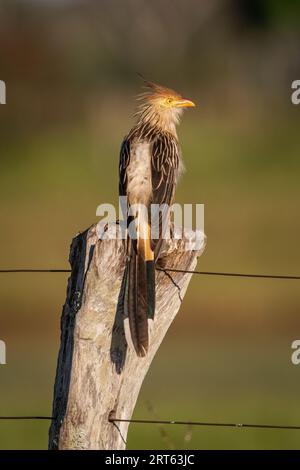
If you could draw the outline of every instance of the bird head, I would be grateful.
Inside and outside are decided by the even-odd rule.
[[[186,108],[195,106],[194,102],[181,96],[181,95],[173,90],[143,79],[145,91],[137,97],[141,102],[137,114],[142,121],[148,121],[150,124],[159,126],[166,130],[175,131],[175,127],[178,123],[183,110]]]

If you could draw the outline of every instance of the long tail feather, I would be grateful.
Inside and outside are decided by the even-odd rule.
[[[131,339],[137,354],[142,357],[146,355],[149,345],[149,337],[148,318],[153,320],[155,311],[155,266],[153,256],[153,252],[149,251],[150,241],[145,243],[138,243],[137,251],[132,249],[128,259],[128,263],[125,272],[124,312],[129,321],[129,326]]]

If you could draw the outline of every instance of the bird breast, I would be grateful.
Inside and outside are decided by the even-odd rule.
[[[141,142],[137,142],[131,146],[130,161],[127,170],[127,195],[129,204],[141,204],[148,205],[152,195],[151,166],[151,160],[150,143],[146,142]]]

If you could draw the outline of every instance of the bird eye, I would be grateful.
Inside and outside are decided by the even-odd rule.
[[[173,100],[171,99],[173,98],[167,98],[167,100],[166,100],[168,104],[171,104]]]

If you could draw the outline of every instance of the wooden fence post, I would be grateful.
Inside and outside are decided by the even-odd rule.
[[[49,432],[49,449],[107,449],[120,450],[125,448],[128,428],[128,423],[113,423],[108,420],[111,412],[119,418],[130,419],[143,381],[154,356],[179,309],[191,277],[190,273],[178,273],[163,271],[156,271],[157,308],[150,343],[149,352],[145,358],[139,358],[125,339],[124,324],[120,307],[120,301],[122,290],[122,280],[125,262],[125,241],[115,238],[115,231],[121,230],[117,224],[112,224],[107,227],[103,238],[103,227],[99,224],[78,235],[72,242],[70,257],[72,272],[68,282],[67,295],[61,319],[61,341],[55,381],[53,407],[53,419]],[[182,239],[166,240],[159,263],[161,267],[168,267],[183,270],[193,270],[205,246],[205,238],[203,234],[197,249],[187,249],[187,244],[195,239],[195,233],[189,230]]]

